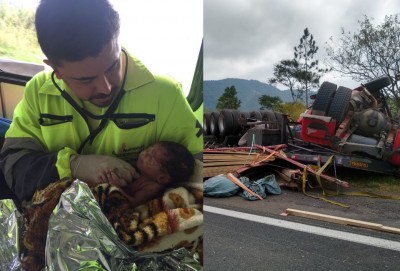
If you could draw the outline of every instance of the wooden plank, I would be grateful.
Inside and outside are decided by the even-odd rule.
[[[259,161],[263,161],[265,158],[265,161],[274,161],[274,157],[250,157],[246,158],[228,157],[210,157],[204,156],[204,160],[207,161],[241,161],[245,162],[246,161],[250,162]]]
[[[207,154],[226,154],[233,155],[231,154],[246,155],[253,155],[262,154],[262,152],[253,152],[251,153],[243,151],[232,151],[226,150],[220,151],[204,150],[204,153]]]
[[[259,195],[251,190],[247,187],[236,177],[233,174],[229,173],[226,175],[228,179],[229,179],[234,183],[239,186],[246,191],[252,195],[255,196],[261,200],[263,200],[263,198]]]
[[[238,152],[220,151],[216,152],[204,152],[204,155],[207,156],[219,156],[217,155],[226,156],[232,156],[245,157],[252,156],[250,157],[261,156],[266,156],[270,153],[254,153]]]
[[[383,231],[386,231],[387,232],[400,234],[400,228],[397,228],[384,226],[380,229]]]
[[[248,161],[250,162],[254,159],[247,159],[235,158],[229,159],[225,158],[213,157],[209,158],[211,157],[204,157],[204,161],[206,162],[219,161],[223,161],[227,162],[232,161],[239,161],[244,162]]]
[[[221,174],[225,174],[229,172],[235,171],[239,168],[236,166],[227,166],[223,167],[213,167],[203,168],[203,178],[206,178],[216,176]]]
[[[231,156],[225,155],[227,156],[219,155],[204,155],[204,160],[207,161],[214,161],[218,160],[225,161],[254,161],[256,158],[256,161],[260,161],[262,160],[269,161],[273,161],[275,158],[270,155],[252,156],[234,156],[236,155]]]
[[[339,224],[356,226],[371,229],[383,231],[400,234],[400,228],[387,227],[382,225],[383,224],[374,223],[358,220],[351,219],[340,217],[311,212],[288,208],[286,211],[287,214],[293,215],[301,217],[314,219],[334,223]]]
[[[236,162],[228,162],[230,163],[224,162],[219,162],[205,163],[204,162],[203,167],[218,166],[224,166],[237,165],[238,167],[243,166],[249,165],[248,163],[244,163],[240,161]]]
[[[250,153],[246,151],[242,151],[226,150],[221,151],[205,150],[203,158],[203,177],[205,178],[236,171],[241,169],[245,169],[250,168],[254,166],[261,166],[266,165],[270,162],[275,160],[275,157],[273,157],[268,153]]]

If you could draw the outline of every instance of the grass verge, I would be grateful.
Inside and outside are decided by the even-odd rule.
[[[366,191],[367,192],[388,194],[400,196],[400,177],[385,175],[378,173],[369,172],[365,171],[349,169],[341,169],[337,173],[337,177],[342,180],[347,181],[350,185],[352,190]]]

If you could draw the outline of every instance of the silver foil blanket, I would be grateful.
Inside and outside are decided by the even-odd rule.
[[[149,253],[135,251],[122,242],[101,210],[90,189],[85,183],[76,180],[62,194],[58,203],[50,216],[47,233],[45,254],[46,266],[45,270],[120,270],[160,271],[165,270],[203,270],[192,252],[184,248],[176,249],[169,252]],[[1,204],[0,229],[8,235],[3,235],[0,244],[0,264],[1,270],[20,270],[20,261],[19,242],[22,223],[18,221],[19,214],[11,200],[2,200]]]
[[[10,271],[20,270],[21,265],[19,256],[20,250],[20,230],[18,226],[22,224],[22,218],[16,207],[14,203],[11,199],[5,199],[0,201],[0,264],[0,270],[12,270]]]

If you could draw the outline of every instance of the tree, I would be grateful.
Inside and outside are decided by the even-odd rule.
[[[35,18],[35,11],[33,10],[18,8],[10,4],[0,4],[0,52],[1,56],[13,59],[43,64],[43,55],[37,40],[34,22]]]
[[[314,87],[319,88],[319,80],[324,73],[328,72],[328,69],[322,69],[318,67],[318,60],[313,61],[314,56],[318,51],[318,45],[317,47],[313,35],[309,32],[308,28],[305,27],[303,35],[300,40],[300,44],[294,48],[295,52],[294,51],[295,61],[299,64],[298,70],[296,74],[296,78],[299,82],[301,86],[300,89],[302,93],[305,93],[306,99],[306,107],[308,107],[308,91]]]
[[[259,104],[261,105],[260,110],[269,109],[273,110],[277,108],[282,102],[283,101],[279,98],[281,97],[275,96],[274,97],[267,95],[261,95],[263,96],[259,97]]]
[[[227,87],[221,97],[219,97],[216,107],[218,110],[225,109],[238,109],[240,106],[241,102],[237,97],[237,92],[234,85],[230,87]]]
[[[396,75],[400,69],[400,52],[399,48],[400,40],[400,21],[397,15],[386,16],[382,24],[374,26],[371,19],[365,16],[363,20],[358,22],[359,26],[359,30],[353,33],[347,32],[342,27],[340,40],[334,40],[332,36],[327,44],[326,52],[329,58],[328,60],[334,70],[345,76],[351,77],[355,81],[367,82],[375,78],[385,75],[390,77],[392,84],[387,88],[385,88],[384,93],[393,100],[398,110],[400,106],[399,86],[396,81]]]
[[[294,102],[301,100],[305,93],[306,105],[308,107],[308,91],[312,88],[319,86],[319,80],[323,74],[330,70],[319,68],[318,64],[318,60],[313,61],[314,56],[318,51],[318,47],[314,39],[313,35],[309,32],[308,28],[305,27],[303,35],[300,39],[300,44],[294,48],[294,58],[283,60],[274,66],[274,77],[268,80],[272,84],[279,83],[288,87],[291,92],[292,96]]]
[[[274,77],[270,79],[269,78],[269,83],[275,85],[273,84],[279,83],[287,87],[288,87],[291,92],[292,97],[293,101],[295,101],[301,99],[300,91],[296,91],[296,84],[297,82],[296,75],[298,68],[298,62],[293,59],[285,59],[287,60],[283,60],[279,63],[274,65],[273,72]]]
[[[288,116],[288,118],[294,121],[297,121],[302,113],[306,110],[306,108],[302,102],[296,101],[297,102],[292,102],[284,103],[280,104],[277,110],[283,114],[289,115]]]

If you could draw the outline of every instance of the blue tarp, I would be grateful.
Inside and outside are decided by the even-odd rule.
[[[226,175],[217,175],[219,176],[212,177],[208,179],[204,182],[203,190],[204,192],[204,196],[217,197],[227,197],[232,196],[236,194],[242,189],[226,177]]]
[[[269,175],[263,178],[262,178],[255,181],[250,181],[250,179],[245,177],[246,178],[240,178],[241,182],[248,188],[259,195],[263,198],[266,198],[268,193],[269,194],[277,195],[281,194],[281,190],[278,183],[276,182],[275,177],[274,175]],[[239,195],[249,200],[258,200],[259,198],[251,194],[244,190],[243,190],[239,192]]]
[[[252,195],[234,183],[225,175],[217,175],[219,176],[212,177],[208,179],[204,182],[204,195],[212,197],[228,197],[237,194],[249,200],[256,200],[260,198]],[[282,193],[278,183],[276,181],[274,175],[269,175],[255,181],[251,181],[248,177],[242,176],[238,178],[245,186],[262,197],[266,198],[268,194],[278,195]]]

